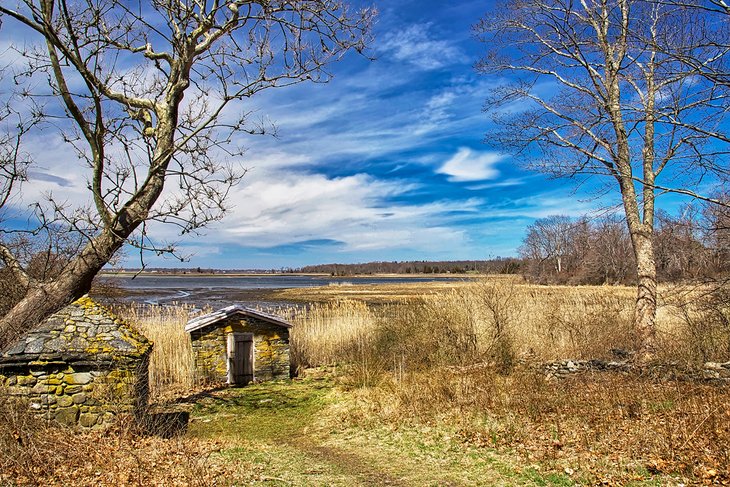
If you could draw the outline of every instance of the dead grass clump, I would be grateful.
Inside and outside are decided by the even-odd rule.
[[[24,486],[46,485],[51,486],[84,485],[112,486],[121,485],[220,485],[228,473],[211,459],[211,453],[219,448],[215,442],[184,438],[166,439],[137,435],[137,427],[131,417],[126,423],[120,416],[113,429],[103,431],[75,432],[65,427],[46,421],[29,411],[26,403],[2,394],[0,400],[0,453],[0,484]]]
[[[682,362],[691,367],[698,367],[709,361],[724,362],[730,360],[730,287],[726,283],[724,286],[706,287],[674,287],[668,300],[669,315],[673,320],[673,326],[664,333],[664,354],[667,360]]]
[[[42,419],[29,412],[29,404],[25,401],[9,396],[6,391],[0,390],[0,444],[0,484],[7,485],[16,482],[21,485],[26,484],[41,485],[40,479],[45,478],[61,465],[64,459],[63,451],[67,449],[69,445],[67,438],[54,432],[47,432]]]
[[[120,306],[114,310],[121,318],[129,322],[138,328],[140,332],[150,339],[154,344],[149,366],[150,378],[150,396],[155,399],[163,395],[167,395],[189,391],[195,384],[195,377],[194,358],[190,338],[184,329],[193,307],[189,305],[178,304],[171,306],[161,306],[142,304],[134,304],[126,306]]]
[[[521,323],[518,339],[520,343],[528,344],[538,357],[545,361],[567,358],[587,359],[608,357],[612,349],[633,350],[636,342],[632,324],[633,312],[633,298],[610,288],[549,288],[529,290],[525,297],[529,304],[526,319]]]

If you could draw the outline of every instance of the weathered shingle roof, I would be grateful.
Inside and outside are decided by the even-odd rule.
[[[66,360],[111,360],[140,356],[147,352],[152,346],[148,339],[127,324],[116,318],[112,313],[85,296],[62,309],[48,318],[40,325],[29,332],[0,352],[0,363],[61,359]]]
[[[191,332],[238,314],[260,319],[287,328],[291,328],[292,324],[280,317],[251,308],[235,305],[233,305],[190,320],[185,327],[185,332]]]

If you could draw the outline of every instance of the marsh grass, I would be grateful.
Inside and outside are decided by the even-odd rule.
[[[177,393],[183,393],[190,390],[196,384],[196,376],[190,338],[184,329],[194,306],[179,304],[168,306],[160,306],[144,304],[133,304],[116,307],[114,311],[119,316],[134,326],[154,343],[149,365],[150,379],[150,395],[153,400]]]
[[[517,449],[530,462],[535,461],[557,471],[582,471],[582,483],[623,483],[666,473],[695,481],[729,481],[727,445],[730,441],[730,390],[691,381],[662,379],[650,374],[587,373],[561,381],[549,381],[531,365],[566,358],[588,359],[630,355],[636,345],[632,330],[634,289],[618,287],[540,287],[501,282],[480,281],[368,310],[354,299],[316,308],[316,326],[300,327],[298,341],[308,345],[297,350],[299,360],[310,366],[344,361],[345,376],[341,381],[357,397],[345,418],[358,424],[424,424],[457,429],[464,443],[480,447]],[[727,295],[716,292],[686,295],[684,300],[664,300],[659,324],[662,358],[672,366],[698,367],[704,360],[730,361]],[[681,295],[675,288],[668,294]]]
[[[375,316],[369,307],[361,301],[344,299],[325,303],[317,303],[292,311],[294,327],[291,332],[290,341],[293,366],[298,368],[325,365],[332,365],[350,361],[362,350],[368,347],[375,334]]]
[[[542,361],[570,358],[598,358],[607,354],[613,349],[631,349],[633,345],[631,326],[631,309],[633,296],[627,288],[587,287],[545,287],[518,285],[510,281],[487,281],[464,282],[458,287],[413,297],[405,297],[393,303],[369,307],[363,301],[347,299],[316,304],[294,313],[296,326],[292,333],[292,351],[296,365],[308,367],[348,361],[358,349],[361,357],[365,350],[396,369],[438,366],[466,365],[486,361],[494,362],[507,371],[518,360],[525,357]]]

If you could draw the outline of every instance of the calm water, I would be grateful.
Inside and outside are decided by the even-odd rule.
[[[103,279],[125,290],[130,291],[130,296],[125,300],[158,304],[171,301],[193,303],[200,306],[207,305],[218,308],[234,304],[276,305],[277,303],[262,301],[255,297],[255,290],[263,290],[354,284],[360,285],[377,284],[393,284],[459,280],[465,277],[411,277],[407,276],[390,278],[366,277],[359,278],[349,277],[338,278],[325,276],[275,275],[269,276],[184,276],[140,275],[135,278],[129,277],[110,276]]]
[[[200,277],[192,276],[160,276],[140,275],[135,278],[127,277],[108,277],[110,281],[125,289],[133,290],[156,289],[205,289],[209,290],[234,288],[235,289],[277,289],[311,287],[331,285],[340,285],[344,283],[361,284],[389,284],[446,281],[464,278],[434,277],[397,277],[391,278],[365,277],[361,278],[347,277],[340,278],[321,276],[280,275],[264,276],[204,276]]]

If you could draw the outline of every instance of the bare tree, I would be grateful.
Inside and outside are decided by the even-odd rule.
[[[627,231],[625,222],[614,215],[607,215],[593,224],[588,252],[586,252],[586,258],[581,267],[583,274],[581,282],[596,284],[616,284],[632,282],[635,275],[636,266],[629,236]]]
[[[263,90],[308,81],[328,81],[327,65],[350,50],[362,50],[368,41],[372,10],[352,11],[336,0],[230,0],[135,0],[20,0],[0,3],[2,28],[23,36],[16,53],[25,64],[12,66],[12,90],[7,98],[7,121],[17,113],[22,120],[4,127],[9,138],[3,142],[3,204],[16,192],[30,161],[22,157],[22,138],[34,124],[45,124],[44,130],[54,129],[67,144],[70,156],[82,162],[73,171],[86,171],[89,206],[74,206],[52,195],[34,207],[36,227],[12,228],[3,222],[0,256],[16,281],[27,290],[21,300],[0,319],[0,348],[21,332],[88,290],[93,278],[125,243],[162,253],[172,249],[156,245],[146,232],[149,221],[177,224],[183,233],[195,230],[225,214],[227,192],[246,172],[234,164],[242,152],[230,143],[235,133],[262,133],[266,126],[246,112],[242,102]],[[62,229],[80,237],[82,244],[51,280],[38,280],[28,273],[29,261],[13,251],[12,236],[21,233],[53,232]],[[234,108],[244,115],[230,114]]]
[[[695,191],[698,181],[711,176],[726,177],[728,146],[712,134],[727,119],[729,93],[667,51],[687,48],[686,38],[693,38],[695,26],[713,21],[694,9],[657,2],[637,0],[518,0],[504,4],[476,27],[478,32],[489,45],[487,56],[477,65],[483,73],[507,75],[510,79],[487,100],[486,109],[492,112],[498,128],[489,140],[534,161],[533,167],[557,176],[579,177],[604,176],[607,188],[618,189],[636,260],[638,286],[635,311],[635,324],[640,349],[639,360],[650,360],[656,349],[657,282],[654,241],[656,195],[669,191],[705,200],[714,200]],[[530,152],[531,148],[539,149],[540,155]]]
[[[573,247],[576,225],[567,215],[553,215],[535,221],[532,225],[528,226],[527,233],[519,250],[522,257],[536,261],[540,270],[547,261],[551,264],[553,271],[559,275],[565,271],[564,263]]]

